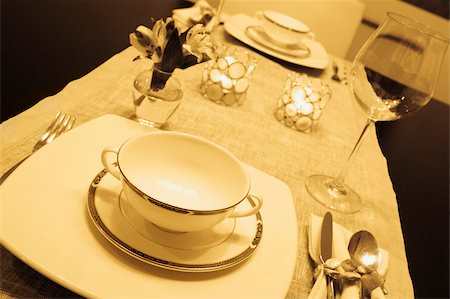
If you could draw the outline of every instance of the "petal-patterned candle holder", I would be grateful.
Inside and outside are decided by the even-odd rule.
[[[288,127],[302,132],[309,133],[315,127],[321,116],[323,110],[330,99],[332,92],[329,85],[318,79],[312,79],[305,74],[290,72],[285,84],[284,91],[277,101],[275,116],[281,123]]]
[[[240,105],[244,102],[252,74],[257,64],[256,59],[247,51],[243,50],[233,47],[222,47],[216,52],[217,56],[215,60],[208,61],[203,72],[201,88],[201,93],[207,98],[217,103],[229,106],[236,105]]]

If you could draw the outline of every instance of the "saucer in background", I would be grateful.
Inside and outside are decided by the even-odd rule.
[[[246,32],[247,27],[252,26],[258,26],[260,25],[259,21],[254,18],[244,14],[237,14],[228,18],[225,22],[224,26],[226,31],[232,36],[244,43],[262,52],[285,61],[299,65],[317,69],[325,69],[329,62],[328,54],[322,44],[316,40],[306,38],[302,41],[311,51],[310,55],[306,57],[292,55],[292,52],[286,53],[279,51],[280,49],[275,49],[273,44],[270,46],[260,38],[259,42],[254,40],[255,34],[252,39]]]

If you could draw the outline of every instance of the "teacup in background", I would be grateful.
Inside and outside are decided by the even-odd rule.
[[[262,205],[262,198],[249,194],[250,186],[250,179],[238,160],[230,153],[221,147],[207,140],[186,134],[174,132],[153,132],[139,135],[127,140],[119,149],[108,147],[104,149],[101,156],[104,167],[116,178],[121,181],[125,197],[132,208],[140,215],[163,230],[175,232],[188,232],[204,230],[212,227],[228,217],[234,218],[249,216],[258,212]],[[235,207],[248,197],[257,204],[249,209],[235,211]],[[117,158],[112,161],[108,158],[112,153]]]
[[[287,46],[292,45],[296,45],[301,44],[303,39],[306,38],[314,39],[315,37],[314,33],[310,29],[307,25],[297,19],[281,13],[274,11],[268,10],[255,12],[255,18],[259,20],[264,31],[268,36],[273,41],[278,44]]]

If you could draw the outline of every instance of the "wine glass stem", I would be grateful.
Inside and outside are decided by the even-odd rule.
[[[338,175],[333,182],[330,183],[330,187],[334,190],[341,193],[346,193],[346,191],[344,183],[347,173],[351,165],[356,153],[361,145],[363,140],[367,134],[368,133],[368,129],[373,125],[374,125],[374,121],[370,119],[367,119],[367,121],[356,143],[348,157],[344,163]]]
[[[214,45],[216,48],[220,43],[220,39],[217,38],[217,30],[221,22],[221,14],[223,9],[224,1],[226,0],[219,0],[219,2],[218,6],[216,10],[216,13],[211,22],[214,22],[211,29],[210,35],[211,41]]]
[[[220,0],[216,11],[216,15],[214,20],[213,31],[217,31],[216,30],[219,25],[221,21],[220,18],[221,18],[221,14],[223,9],[224,1],[226,0]]]
[[[226,0],[220,0],[219,3],[217,11],[218,22],[220,23],[220,17],[223,9],[224,1]]]

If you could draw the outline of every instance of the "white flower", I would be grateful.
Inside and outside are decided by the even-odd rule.
[[[180,33],[175,27],[175,21],[170,17],[165,19],[161,19],[155,22],[152,29],[146,27],[141,25],[134,32],[129,35],[130,40],[130,44],[143,54],[134,59],[145,57],[150,58],[155,64],[159,64],[162,69],[171,71],[177,67],[184,68],[214,57],[213,46],[210,37],[205,31],[204,25],[200,24],[195,25],[186,32]],[[166,46],[170,43],[169,47]]]
[[[140,52],[146,55],[147,56],[152,56],[156,48],[156,43],[152,30],[142,25],[141,24],[134,32],[129,35],[130,43],[133,46]]]
[[[168,17],[165,20],[161,19],[155,22],[152,30],[155,38],[156,44],[155,51],[151,57],[154,62],[157,63],[161,62],[168,40],[173,32],[174,26],[174,22],[172,18]]]
[[[201,24],[197,24],[192,27],[188,32],[186,36],[186,42],[182,45],[183,51],[183,55],[191,54],[197,57],[197,63],[201,62],[203,59],[203,54],[211,58],[214,56],[213,49],[213,45],[208,34],[205,33],[204,26]]]

